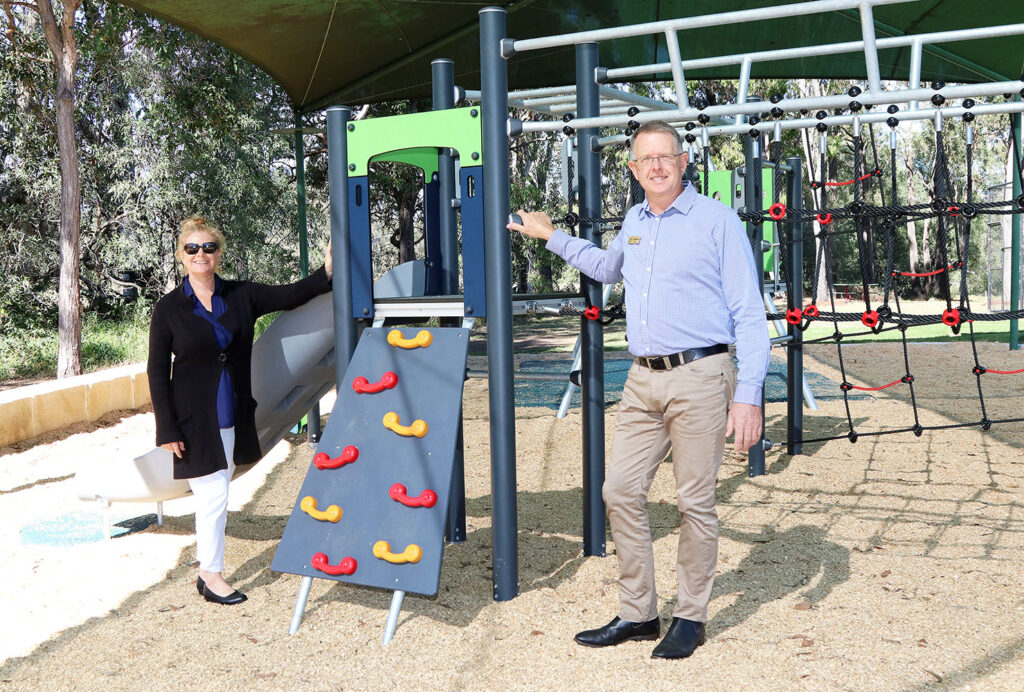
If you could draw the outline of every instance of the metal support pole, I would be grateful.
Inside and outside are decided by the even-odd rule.
[[[289,628],[289,634],[294,635],[298,630],[301,624],[304,614],[305,606],[307,602],[313,579],[311,576],[303,576],[293,612],[293,616]]]
[[[869,84],[869,93],[874,94],[881,92],[881,84],[872,4],[866,2],[861,4],[859,8],[867,76]]]
[[[404,598],[405,592],[400,590],[394,591],[382,639],[382,645],[387,645],[392,639],[397,626],[397,622]]]
[[[309,276],[308,245],[308,232],[306,202],[306,190],[304,164],[304,136],[302,131],[303,125],[301,114],[296,110],[294,114],[295,129],[294,138],[296,174],[297,202],[297,220],[299,244],[300,273],[303,278]],[[319,440],[321,434],[320,423],[320,408],[318,403],[307,413],[307,440],[310,445],[315,445]]]
[[[1021,246],[1021,213],[1016,213],[1011,216],[1011,278],[1010,311],[1020,310],[1020,278]],[[1011,156],[1020,153],[1024,148],[1022,137],[1021,114],[1017,113],[1012,116],[1013,129],[1012,136],[1017,146],[1011,142]],[[1022,181],[1018,162],[1014,161],[1012,176],[1012,195],[1015,200],[1022,194]],[[1010,350],[1020,350],[1018,319],[1011,319],[1010,324]]]
[[[489,396],[492,502],[493,597],[499,601],[509,600],[518,595],[517,510],[515,423],[513,371],[514,367],[511,286],[511,250],[508,230],[510,158],[508,136],[508,68],[501,50],[506,34],[506,11],[498,6],[480,9],[480,43],[484,216],[484,248],[486,277],[487,339],[489,362]]]
[[[440,149],[438,159],[439,207],[439,230],[441,241],[441,256],[442,294],[455,295],[459,294],[458,275],[458,241],[455,209],[452,204],[455,194],[455,173],[454,158],[449,149]],[[463,442],[463,420],[460,412],[457,430],[446,526],[446,540],[450,543],[460,543],[466,540],[464,455]],[[445,110],[455,106],[454,63],[449,59],[437,59],[431,62],[433,110]],[[459,318],[443,318],[442,326],[458,326]]]
[[[744,135],[743,140],[745,162],[744,175],[744,205],[748,213],[761,209],[763,199],[761,165],[761,146],[760,139]],[[755,268],[755,278],[759,291],[763,282],[763,258],[762,241],[763,233],[761,225],[747,221],[747,232],[752,246]],[[763,432],[761,438],[750,449],[748,455],[748,473],[751,477],[765,474],[765,460],[764,437]],[[762,419],[762,431],[764,426],[764,400],[761,407]],[[750,97],[748,101],[755,101],[757,97]]]
[[[327,109],[328,162],[333,272],[333,294],[336,382],[340,384],[355,349],[357,332],[353,314],[352,299],[349,232],[348,180],[347,124],[351,115],[351,109],[344,106],[332,106]]]
[[[596,321],[581,317],[582,409],[583,441],[583,555],[605,556],[606,552],[605,527],[605,510],[602,494],[605,470],[604,402],[604,358],[603,327]],[[579,215],[586,218],[601,217],[601,180],[600,155],[592,145],[599,135],[598,128],[585,128],[576,132],[579,181]],[[599,58],[598,43],[588,42],[575,47],[577,111],[579,117],[595,117],[599,114],[600,102],[599,88],[595,76]],[[602,298],[602,284],[581,274],[581,290],[590,305],[599,305]],[[581,223],[579,236],[600,246],[601,242],[596,223]]]
[[[802,423],[803,403],[802,388],[805,384],[803,365],[802,332],[796,325],[788,324],[788,335],[792,337],[787,348],[787,425],[788,455],[802,454]],[[787,288],[788,307],[802,310],[803,305],[803,222],[796,218],[796,214],[792,214],[790,225],[790,269]],[[787,161],[790,171],[787,175],[787,202],[791,211],[799,212],[802,208],[802,161],[800,157],[788,157]]]

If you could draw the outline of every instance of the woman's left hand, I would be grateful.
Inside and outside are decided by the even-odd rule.
[[[330,240],[326,250],[324,265],[328,278],[332,278],[332,248]]]

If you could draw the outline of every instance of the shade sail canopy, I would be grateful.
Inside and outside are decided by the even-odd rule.
[[[430,95],[430,60],[453,58],[458,86],[479,89],[478,11],[485,5],[467,0],[128,0],[123,3],[207,37],[261,66],[281,84],[298,108],[309,111],[332,103],[354,104]],[[515,3],[504,1],[487,4],[508,9],[508,36],[521,39],[788,4],[769,0],[528,0]],[[839,11],[679,31],[682,59],[856,41],[863,37],[857,10]],[[874,7],[875,32],[878,38],[1024,22],[1024,4],[1019,0],[920,0]],[[922,79],[967,82],[1018,79],[1024,65],[1024,35],[947,43],[924,49]],[[864,79],[866,75],[864,56],[857,52],[753,64],[752,77]],[[509,87],[515,89],[571,84],[574,80],[573,49],[563,47],[526,53],[509,60]],[[600,64],[612,68],[669,61],[664,34],[600,42]],[[911,59],[910,47],[879,50],[881,79],[908,79]],[[686,78],[738,78],[739,66],[731,65],[687,71]]]

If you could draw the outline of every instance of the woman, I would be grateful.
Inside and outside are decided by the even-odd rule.
[[[298,306],[330,290],[331,262],[329,245],[324,267],[297,283],[279,286],[223,279],[216,274],[226,245],[224,235],[200,216],[184,221],[175,252],[185,277],[181,284],[157,302],[152,316],[147,370],[156,423],[156,443],[173,454],[174,478],[188,480],[196,502],[197,557],[199,566],[196,588],[208,601],[230,605],[245,601],[247,597],[227,584],[222,578],[229,483],[236,465],[252,463],[262,457],[254,417],[256,403],[251,395],[251,355],[255,321],[261,315]]]

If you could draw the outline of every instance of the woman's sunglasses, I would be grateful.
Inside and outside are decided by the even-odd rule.
[[[196,255],[201,248],[204,254],[213,254],[217,252],[219,248],[218,242],[203,242],[201,245],[197,243],[186,243],[184,246],[184,253],[190,255]]]

